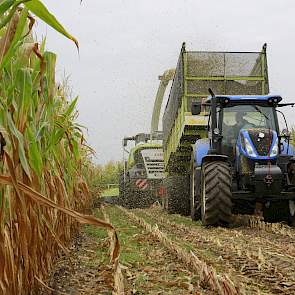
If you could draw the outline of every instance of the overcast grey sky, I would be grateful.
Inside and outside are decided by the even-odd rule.
[[[188,50],[208,50],[253,51],[260,50],[263,43],[268,42],[268,61],[271,92],[282,95],[289,101],[294,101],[295,97],[294,79],[295,59],[295,0],[202,0],[95,0],[84,0],[80,6],[80,0],[62,1],[43,0],[49,9],[80,42],[80,55],[78,55],[74,45],[62,36],[38,22],[37,31],[38,36],[47,35],[47,49],[58,53],[58,74],[61,78],[64,72],[69,76],[74,93],[80,96],[78,107],[80,113],[79,122],[88,127],[88,142],[96,150],[98,162],[103,163],[111,159],[116,160],[121,159],[121,141],[123,136],[130,135],[149,130],[154,98],[158,87],[157,77],[168,68],[175,67],[182,42],[186,41]],[[294,110],[287,110],[289,123],[295,124]]]

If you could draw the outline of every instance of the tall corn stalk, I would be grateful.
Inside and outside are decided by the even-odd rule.
[[[55,77],[56,54],[44,50],[45,44],[37,45],[29,34],[35,20],[29,15],[30,11],[70,39],[77,43],[38,0],[25,1],[7,0],[0,2],[0,157],[0,294],[29,294],[45,279],[52,264],[60,249],[66,252],[66,244],[77,227],[77,221],[99,225],[111,228],[112,227],[91,217],[86,217],[75,211],[89,206],[90,196],[84,178],[90,168],[85,167],[85,163],[89,163],[87,156],[88,150],[84,143],[82,131],[75,121],[77,117],[76,104],[78,99],[68,102],[63,89],[56,86]]]

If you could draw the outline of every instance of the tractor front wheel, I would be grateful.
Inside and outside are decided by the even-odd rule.
[[[201,183],[201,210],[202,224],[206,226],[227,226],[231,221],[232,211],[231,188],[232,183],[231,178],[230,167],[226,162],[218,161],[204,163],[202,168]]]

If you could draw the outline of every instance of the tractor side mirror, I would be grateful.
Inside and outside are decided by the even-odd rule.
[[[193,115],[199,115],[201,112],[201,103],[199,102],[192,102],[191,109],[192,116]]]
[[[283,129],[281,132],[282,137],[290,137],[291,133],[286,129]]]
[[[283,138],[285,142],[289,142],[291,136],[291,132],[286,129],[283,129],[281,132],[280,136],[281,140]]]

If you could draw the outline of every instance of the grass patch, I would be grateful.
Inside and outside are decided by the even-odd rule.
[[[176,223],[183,224],[189,226],[195,227],[197,226],[201,226],[201,221],[192,221],[191,218],[183,216],[176,214],[170,214],[172,215],[167,214],[167,219]]]
[[[103,191],[101,195],[103,197],[110,197],[119,196],[119,188],[117,187],[113,188],[111,188]]]
[[[86,225],[85,228],[85,233],[90,236],[99,239],[104,239],[108,237],[107,232],[105,229],[95,227],[95,226],[90,225]]]
[[[169,253],[159,242],[153,238],[151,234],[147,232],[139,226],[134,224],[134,220],[131,220],[126,214],[116,207],[112,206],[106,206],[105,208],[112,224],[115,228],[121,245],[120,263],[127,267],[126,277],[130,276],[126,282],[127,289],[132,290],[133,294],[153,294],[161,292],[161,294],[187,294],[183,287],[190,279],[193,275],[188,275],[189,272],[182,269],[184,266],[175,258],[174,254]],[[149,222],[155,224],[151,219],[148,219]],[[170,282],[180,282],[174,285]],[[144,213],[140,211],[140,216]],[[175,236],[172,238],[176,240]]]
[[[84,228],[84,232],[89,236],[95,239],[95,240],[97,244],[96,251],[95,249],[97,259],[103,264],[108,264],[110,259],[109,249],[108,234],[106,229],[95,227],[97,226],[89,225],[85,225]],[[103,219],[102,213],[98,210],[95,212],[96,217]],[[95,265],[98,263],[94,260],[89,262],[90,265]]]
[[[145,253],[150,252],[151,248],[149,244],[145,242],[144,236],[148,235],[139,228],[130,222],[124,213],[114,207],[107,207],[107,211],[109,215],[111,222],[114,226],[116,228],[121,246],[121,250],[120,259],[121,263],[126,264],[141,264],[146,265]]]

